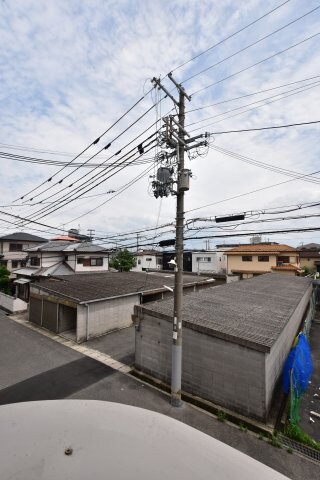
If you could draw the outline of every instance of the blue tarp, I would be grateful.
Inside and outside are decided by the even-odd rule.
[[[296,397],[300,397],[308,388],[308,382],[310,381],[312,374],[312,360],[310,348],[308,341],[304,334],[300,333],[296,344],[290,352],[284,367],[283,389],[285,393],[289,393],[290,389],[290,373],[292,369],[292,377],[294,393]]]

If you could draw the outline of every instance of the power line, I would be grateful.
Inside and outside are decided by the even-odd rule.
[[[259,231],[249,231],[245,233],[222,234],[196,237],[185,237],[185,240],[197,240],[209,238],[227,238],[244,236],[263,235],[269,235],[283,233],[306,232],[313,231],[319,231],[320,227],[309,227],[307,228],[289,229],[281,230]]]
[[[192,93],[191,96],[193,96],[207,89],[220,83],[244,72],[260,64],[273,58],[294,48],[314,38],[320,34],[320,32],[318,32],[302,40],[297,43],[290,46],[283,50],[279,51],[274,54],[259,61],[234,73],[227,76],[200,89]]]
[[[240,226],[251,224],[262,223],[272,223],[282,221],[298,220],[302,220],[310,218],[315,218],[320,217],[320,214],[309,214],[307,215],[299,215],[273,218],[259,219],[252,220],[235,223],[231,221],[227,224],[223,226],[219,225],[208,226],[188,228],[188,231],[192,231],[211,230],[213,229],[224,230],[236,229]],[[211,219],[206,221],[214,222],[215,220]],[[200,219],[191,222],[193,223],[196,221],[201,221]],[[204,218],[202,221],[205,221]]]
[[[96,174],[90,179],[84,182],[80,185],[72,190],[68,192],[69,197],[68,198],[79,191],[83,185],[89,185],[94,181],[98,180],[108,174],[110,170],[122,166],[127,166],[131,165],[134,161],[128,161],[137,153],[131,154],[139,147],[135,146],[125,154],[121,157],[109,165],[106,172],[100,172]],[[91,172],[89,172],[70,185],[51,195],[46,198],[47,200],[57,195],[63,191],[70,188],[75,184],[87,177]],[[126,147],[132,143],[152,127],[147,128],[147,129],[126,145]],[[141,145],[158,133],[159,132],[155,132],[141,142]],[[56,199],[54,203],[58,204],[61,199],[66,199],[65,195]],[[103,163],[104,164],[118,154],[115,154],[110,157],[106,159]],[[38,213],[44,209],[41,209],[31,214],[34,215]],[[40,204],[43,202],[38,202],[36,203]],[[117,153],[121,153],[121,150],[118,152]],[[129,153],[131,155],[128,157]],[[138,159],[141,155],[137,157]]]
[[[261,105],[258,105],[254,107],[247,109],[235,114],[231,115],[220,120],[215,121],[192,130],[189,130],[189,133],[192,133],[209,126],[214,125],[221,122],[226,120],[243,114],[271,104],[280,101],[284,99],[301,93],[317,87],[320,85],[320,83],[316,83],[315,85],[308,86],[304,86],[299,89],[299,91],[296,91],[292,93],[284,94],[281,98],[277,98],[266,102]]]
[[[225,58],[221,60],[190,76],[182,81],[183,84],[198,76],[217,66],[239,54],[256,45],[266,39],[288,27],[292,25],[298,21],[314,12],[320,8],[320,6],[318,6],[304,14],[283,26],[259,39]]]
[[[149,166],[141,173],[132,180],[119,189],[119,191],[114,195],[110,198],[88,211],[75,218],[73,218],[73,219],[69,221],[72,222],[81,218],[91,213],[104,205],[109,202],[122,193],[138,181],[151,171],[154,167],[154,165],[151,165],[151,167]]]
[[[137,119],[133,122],[124,130],[114,138],[114,139],[84,162],[83,165],[88,163],[92,159],[99,155],[103,151],[107,149],[118,139],[146,115],[154,108],[153,104],[148,110]],[[59,181],[51,185],[38,194],[33,196],[32,199],[36,198],[50,190],[55,186],[62,183],[65,179],[71,176],[76,171],[82,167],[78,167],[72,172],[68,174]],[[37,189],[42,185],[52,180],[53,176],[51,176],[47,181],[42,183],[39,187],[37,187],[27,194],[28,195]],[[24,197],[20,197],[22,200],[26,195],[22,196]],[[96,141],[92,143],[94,145]],[[116,153],[112,156],[117,155]],[[93,171],[96,169],[94,167]],[[62,169],[61,170],[56,173],[59,173]],[[75,158],[78,158],[79,154],[78,156]]]
[[[300,177],[296,178],[288,180],[287,180],[274,184],[264,187],[247,192],[237,195],[218,201],[188,210],[184,213],[187,213],[205,208],[209,206],[220,204],[225,202],[239,198],[268,189],[272,188],[291,182],[302,179],[305,177],[315,175],[319,173],[320,173],[320,170],[307,174],[303,175]]]
[[[320,77],[320,75],[315,75],[317,76],[314,76],[299,80],[292,82],[261,90],[230,99],[223,100],[215,103],[192,109],[188,110],[186,110],[186,113],[192,113],[192,112],[201,110],[205,109],[222,104],[231,102],[244,98],[262,93],[266,93],[266,92],[292,85],[298,83],[304,82],[315,79]]]
[[[211,132],[208,134],[212,135],[215,135],[233,133],[249,132],[254,131],[270,130],[275,129],[287,128],[297,126],[309,125],[314,124],[320,123],[320,119],[315,121],[303,122],[299,123],[287,124],[283,125],[273,126],[254,128],[237,130],[222,131],[216,132]]]
[[[0,157],[6,160],[23,162],[26,163],[34,163],[39,165],[44,164],[42,165],[59,166],[65,166],[71,168],[77,168],[77,167],[93,169],[95,167],[104,169],[108,168],[108,165],[104,165],[100,163],[96,163],[84,164],[80,163],[66,164],[69,162],[64,162],[60,160],[44,159],[35,157],[23,156],[0,151]],[[145,159],[144,161],[141,163],[145,163]]]
[[[301,173],[279,167],[269,164],[265,162],[258,161],[256,160],[220,147],[212,145],[211,148],[217,151],[222,154],[230,156],[248,164],[271,171],[284,175],[292,177],[313,183],[320,184],[320,178],[308,178],[310,177],[301,178]]]
[[[84,149],[71,160],[68,164],[64,166],[54,174],[48,179],[42,183],[25,194],[20,199],[31,194],[40,188],[45,184],[50,181],[62,171],[69,165],[78,158],[84,153],[92,146],[97,144],[101,139],[107,133],[117,124],[130,112],[152,91],[153,87],[136,102],[118,119],[92,142]],[[87,162],[92,158],[102,151],[105,147],[99,151],[97,154],[89,158]],[[18,200],[17,198],[14,202]],[[120,137],[115,137],[118,138]]]
[[[200,123],[205,122],[214,118],[222,116],[232,112],[237,111],[250,106],[263,102],[265,103],[262,105],[257,105],[256,108],[260,108],[258,107],[263,106],[273,102],[265,102],[265,101],[272,99],[282,100],[282,99],[287,97],[289,93],[295,92],[297,94],[306,90],[308,90],[308,87],[316,86],[320,85],[320,80],[307,84],[273,95],[257,100],[253,102],[243,105],[231,109],[214,115],[209,117],[204,118],[188,124],[186,127],[189,127]],[[246,113],[244,112],[252,110],[250,109],[240,113]]]
[[[126,166],[123,166],[117,171],[111,174],[106,178],[102,180],[97,184],[89,188],[83,193],[81,193],[77,196],[73,198],[69,197],[65,198],[61,201],[58,202],[62,205],[57,204],[56,208],[51,209],[51,211],[48,211],[48,206],[43,209],[38,211],[33,214],[38,219],[42,218],[51,214],[79,198],[84,194],[92,190],[115,175],[117,173],[129,165],[124,165]],[[80,192],[82,190],[86,188],[85,186],[79,186],[77,192],[75,192],[76,194]],[[154,146],[153,146],[144,153],[148,153],[150,150],[154,148]],[[120,167],[121,164],[113,168],[114,169],[118,167]],[[133,158],[132,163],[136,160],[134,159]],[[150,143],[152,143],[156,140],[154,140]]]
[[[198,54],[181,64],[176,67],[172,70],[172,73],[191,62],[220,45],[248,28],[274,12],[286,4],[291,0],[286,0],[286,1],[269,11],[247,25],[243,27],[217,43],[211,46],[202,52]]]

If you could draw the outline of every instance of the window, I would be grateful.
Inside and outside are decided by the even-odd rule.
[[[141,265],[141,259],[138,259],[138,265]]]
[[[5,266],[6,268],[7,264],[7,260],[0,260],[0,266]]]
[[[148,262],[151,262],[152,260],[152,258],[148,257],[150,258],[146,258],[147,263]]]
[[[9,246],[9,251],[12,252],[22,251],[23,247],[23,245],[21,244],[10,243]]]
[[[289,256],[278,256],[277,258],[277,262],[280,263],[290,263],[290,261]]]
[[[162,263],[162,258],[157,257],[156,261],[157,265],[162,265],[163,261]]]
[[[77,264],[80,264],[84,266],[84,267],[97,266],[103,266],[103,258],[101,257],[93,257],[89,258],[81,257],[77,257]]]
[[[99,257],[95,258],[91,258],[91,266],[102,266],[103,264],[103,258]]]
[[[196,261],[199,262],[211,262],[211,257],[196,257]]]
[[[243,256],[242,257],[242,261],[245,262],[252,262],[252,256],[250,255],[245,255]]]
[[[40,266],[40,258],[38,257],[30,257],[30,265],[33,266]]]
[[[258,256],[258,262],[269,262],[269,256],[265,255],[262,255]]]
[[[15,260],[12,260],[12,268],[18,268],[19,266],[19,261]]]

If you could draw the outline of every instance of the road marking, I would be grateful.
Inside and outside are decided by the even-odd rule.
[[[113,358],[109,355],[91,348],[84,346],[73,341],[60,336],[55,333],[49,331],[35,325],[28,321],[14,317],[15,316],[9,316],[9,318],[22,325],[32,330],[37,332],[42,335],[47,337],[54,341],[74,350],[103,364],[113,369],[122,373],[129,373],[132,371],[132,367],[124,364]]]

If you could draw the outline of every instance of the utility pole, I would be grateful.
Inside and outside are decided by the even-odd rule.
[[[170,182],[154,182],[155,197],[170,194],[168,192],[175,193],[177,198],[176,207],[176,260],[175,277],[174,298],[172,354],[171,395],[171,404],[178,408],[181,404],[182,353],[182,315],[183,293],[183,273],[184,233],[184,194],[189,188],[189,178],[191,174],[190,170],[186,170],[184,166],[184,156],[185,150],[189,150],[199,145],[189,146],[184,136],[190,137],[184,128],[185,120],[185,99],[191,100],[182,86],[173,79],[172,74],[167,75],[177,88],[179,92],[179,101],[176,100],[161,83],[159,79],[153,78],[152,82],[165,92],[168,97],[177,105],[179,111],[178,116],[178,122],[172,117],[164,119],[166,139],[167,144],[174,149],[177,156],[177,188],[176,192],[172,192],[171,186]],[[175,131],[174,126],[178,128],[178,132]],[[194,140],[189,138],[189,143]]]
[[[94,236],[95,230],[93,229],[87,229],[88,233],[89,233],[90,241],[92,241]]]

